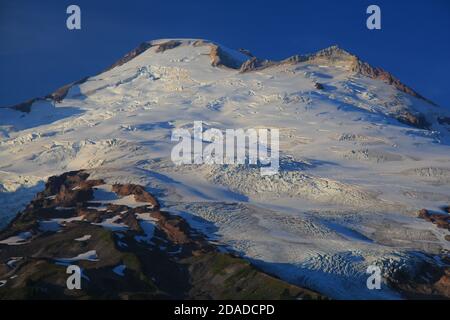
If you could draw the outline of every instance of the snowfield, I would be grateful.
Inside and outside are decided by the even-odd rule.
[[[347,53],[335,48],[330,59],[280,63],[246,72],[212,63],[211,51],[215,44],[206,41],[180,40],[177,46],[163,50],[159,45],[169,40],[157,40],[150,48],[128,61],[71,87],[63,101],[41,100],[34,102],[29,113],[0,108],[0,226],[4,226],[40,190],[48,177],[72,170],[90,169],[91,179],[100,178],[109,183],[132,183],[145,185],[160,199],[164,210],[182,215],[195,227],[228,250],[237,252],[265,270],[293,283],[312,288],[333,298],[399,298],[397,294],[384,285],[381,290],[367,290],[365,272],[368,265],[376,264],[388,268],[399,265],[412,266],[417,251],[438,254],[450,250],[450,242],[443,239],[447,231],[417,218],[417,210],[425,208],[437,211],[450,204],[450,128],[435,119],[450,116],[447,110],[401,91],[385,82],[353,72],[349,67]],[[194,121],[201,121],[221,130],[243,128],[280,128],[280,173],[273,176],[261,176],[257,167],[230,165],[195,165],[175,166],[170,159],[171,150],[175,143],[170,140],[172,128],[191,128]],[[428,129],[406,124],[397,119],[406,112],[424,115],[430,125]],[[221,47],[230,63],[240,64],[250,58],[239,52]],[[144,215],[139,219],[147,235],[139,240],[147,242],[153,232],[154,222]],[[117,199],[107,198],[110,191],[105,185],[96,191],[96,202],[119,203]],[[81,256],[59,259],[63,262],[98,259],[94,251]],[[110,218],[100,224],[107,228],[127,227]],[[59,229],[63,221],[42,222],[41,228]],[[23,234],[7,240],[9,245],[17,245],[28,239]],[[122,275],[124,269],[119,265],[113,272]],[[323,85],[324,90],[316,89],[316,81]],[[76,240],[89,240],[88,236]]]

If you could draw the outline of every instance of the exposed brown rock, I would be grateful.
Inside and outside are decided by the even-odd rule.
[[[243,259],[228,253],[219,252],[216,246],[207,241],[203,235],[193,230],[183,218],[143,206],[133,208],[123,205],[108,204],[107,210],[96,210],[89,201],[84,201],[80,207],[68,210],[57,209],[61,204],[57,196],[48,206],[43,206],[46,195],[63,194],[61,201],[72,197],[71,189],[93,192],[93,187],[102,180],[88,180],[89,174],[83,171],[74,171],[49,179],[45,188],[7,228],[0,232],[0,240],[25,231],[31,231],[33,235],[27,242],[17,246],[0,244],[0,279],[8,279],[7,283],[0,287],[0,299],[186,299],[324,299],[322,295],[307,289],[292,285],[259,270]],[[61,259],[73,257],[91,251],[95,257],[89,261],[73,261],[83,269],[82,289],[78,290],[66,290],[66,266],[60,263]],[[40,230],[39,223],[45,214],[45,220],[52,218],[52,213],[60,217],[62,211],[66,218],[84,216],[83,220],[64,223],[58,230]],[[156,225],[149,236],[148,231],[137,218],[141,214],[149,214],[149,209]],[[145,188],[135,185],[115,185],[122,194],[139,194]],[[113,218],[116,223],[125,223],[127,228],[119,230],[97,224]],[[119,265],[124,267],[120,274],[113,270]]]
[[[420,99],[424,100],[433,105],[435,104],[401,82],[390,73],[380,68],[371,67],[368,63],[362,61],[356,56],[351,54],[337,46],[332,46],[309,55],[295,55],[279,62],[258,59],[251,54],[248,50],[240,49],[240,52],[251,58],[244,62],[236,60],[217,45],[205,40],[196,40],[190,44],[194,46],[200,46],[207,45],[211,46],[210,57],[212,66],[222,66],[233,69],[240,69],[241,73],[264,69],[269,67],[286,64],[293,64],[307,61],[314,63],[342,64],[348,67],[350,71],[375,79],[383,81],[394,86],[399,90]],[[153,46],[157,47],[155,51],[160,52],[177,47],[183,43],[178,40],[171,40],[154,45],[150,42],[143,42],[139,46],[128,53],[104,71],[108,71],[115,67],[122,65],[133,59]],[[50,99],[56,102],[61,102],[65,97],[72,86],[85,82],[88,78],[84,78],[80,80],[61,87],[54,92],[44,97],[35,98],[10,107],[11,108],[23,112],[30,112],[32,103],[41,100]],[[422,115],[416,115],[406,112],[398,117],[398,120],[410,125],[420,128],[428,129],[429,125]],[[438,120],[441,124],[450,123],[449,117],[440,117]]]
[[[298,55],[295,55],[281,61],[273,61],[265,59],[260,59],[256,57],[252,57],[252,58],[246,61],[241,65],[240,72],[242,73],[265,69],[270,67],[277,66],[286,65],[290,65],[302,62],[307,61],[306,57]]]
[[[346,65],[350,65],[359,59],[357,57],[342,49],[336,45],[334,45],[327,48],[321,50],[315,53],[308,55],[299,61],[308,61],[317,63],[336,64],[341,62]]]
[[[437,227],[447,229],[450,231],[450,215],[446,214],[432,213],[425,209],[421,209],[418,214],[418,217],[426,220],[436,225]]]
[[[281,61],[280,64],[295,64],[307,61],[308,59],[308,57],[303,55],[294,55],[290,57]]]
[[[93,193],[91,189],[85,189],[73,190],[69,188],[64,185],[62,185],[59,192],[56,197],[56,201],[63,207],[73,207],[88,201],[93,198]]]
[[[419,218],[424,219],[431,222],[431,218],[430,217],[431,215],[428,210],[424,209],[420,209],[422,210],[419,210],[418,215]]]
[[[152,44],[149,42],[142,42],[138,47],[129,52],[109,67],[103,71],[107,71],[112,69],[118,66],[120,66],[128,62],[152,47]]]
[[[240,69],[240,73],[244,73],[263,69],[268,67],[274,65],[274,62],[267,60],[261,60],[255,57],[252,57],[252,58],[246,61],[241,65]]]
[[[192,42],[192,46],[197,47],[208,45],[210,44],[210,42],[202,39],[198,39],[200,40],[194,40],[196,41]]]
[[[159,211],[152,213],[152,217],[158,219],[158,224],[162,230],[166,233],[167,237],[175,243],[180,244],[185,244],[191,242],[189,238],[188,231],[189,233],[189,227],[185,221],[178,217],[169,217],[169,215],[165,213]]]
[[[368,77],[373,79],[377,79],[395,87],[401,91],[417,98],[424,100],[433,105],[435,104],[422,96],[412,89],[404,84],[390,73],[379,67],[373,67],[369,64],[361,60],[356,56],[336,46],[332,46],[309,56],[308,61],[318,61],[322,62],[327,61],[332,64],[336,64],[342,62],[348,66],[351,71]]]
[[[56,102],[60,103],[66,96],[68,92],[74,85],[78,85],[83,83],[86,82],[89,77],[86,77],[79,80],[59,88],[57,90],[50,94],[45,97],[48,99],[50,99]]]
[[[390,85],[392,85],[399,90],[412,96],[425,101],[432,105],[436,105],[436,104],[422,96],[411,88],[402,83],[401,81],[388,72],[379,67],[375,67],[375,68],[371,66],[367,63],[357,59],[352,66],[352,71],[366,76],[371,78],[380,80]]]
[[[435,284],[436,285],[434,285],[437,291],[443,293],[441,294],[447,297],[450,297],[450,268],[446,268],[445,272]]]
[[[113,191],[119,195],[122,196],[134,195],[135,200],[141,202],[146,202],[152,204],[155,208],[159,207],[159,203],[157,201],[150,193],[145,190],[145,188],[139,185],[131,184],[114,184],[112,188]]]
[[[428,258],[430,259],[422,260],[416,265],[415,269],[409,272],[405,271],[399,271],[387,279],[389,284],[394,288],[402,293],[407,299],[450,299],[450,266],[445,260],[445,258],[442,259],[446,265],[438,265],[433,258]]]
[[[169,40],[169,41],[158,44],[156,49],[155,52],[160,53],[161,53],[167,50],[175,48],[182,44],[182,42],[175,40]]]
[[[61,192],[61,188],[64,186],[65,188],[63,192],[69,192],[73,189],[86,189],[98,185],[105,183],[103,180],[87,180],[89,176],[88,172],[82,171],[72,171],[63,174],[59,176],[55,176],[49,177],[43,192],[39,194],[39,197],[48,197],[54,195],[56,195]]]
[[[248,61],[242,65],[241,72],[247,72],[262,69],[273,66],[287,64],[294,64],[307,61],[311,63],[335,65],[341,65],[345,66],[351,71],[371,78],[380,80],[390,85],[392,85],[401,91],[417,98],[424,100],[433,105],[435,105],[433,102],[425,98],[409,87],[404,84],[390,73],[378,67],[373,67],[367,63],[361,60],[356,56],[336,46],[331,46],[313,54],[305,55],[295,55],[279,62],[267,62],[267,60],[262,60],[256,59],[252,61]],[[406,122],[413,125],[417,122],[421,127],[425,127],[423,119],[408,119],[408,117],[402,117]]]
[[[450,231],[450,223],[449,225],[450,220],[450,216],[446,215],[435,215],[431,218],[433,219],[433,223],[436,224],[437,227],[447,229]]]
[[[222,66],[233,69],[238,69],[240,68],[242,63],[238,61],[225,52],[220,46],[213,44],[211,44],[211,49],[210,53],[211,65],[216,67],[221,66]]]
[[[408,125],[415,126],[413,127],[424,129],[429,129],[430,125],[423,115],[419,114],[414,114],[408,111],[404,110],[399,115],[395,115],[395,118],[399,121]]]
[[[141,229],[135,215],[135,211],[134,213],[133,210],[131,210],[124,214],[121,214],[121,220],[120,218],[119,222],[123,223],[128,226],[129,226],[131,230],[141,230]],[[115,214],[117,214],[117,212],[122,212],[123,208],[117,208],[117,210]]]

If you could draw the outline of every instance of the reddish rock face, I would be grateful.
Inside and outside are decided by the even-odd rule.
[[[430,217],[430,213],[425,209],[421,209],[418,214],[418,216],[419,218],[427,220],[427,221],[431,221]]]
[[[446,268],[445,268],[443,273],[438,280],[434,283],[432,287],[434,291],[434,292],[438,292],[442,297],[446,297],[448,299],[450,296],[450,268],[448,267]]]
[[[158,224],[162,230],[166,233],[167,237],[175,243],[182,244],[186,244],[193,241],[188,237],[189,226],[184,221],[177,217],[173,217],[169,218],[169,216],[162,212],[158,211],[151,214],[153,218],[158,219]]]
[[[133,59],[144,52],[148,49],[152,47],[151,43],[147,42],[143,42],[136,48],[129,52],[124,56],[117,61],[115,63],[105,70],[106,71],[110,70],[118,66],[120,66],[124,64]]]
[[[174,40],[169,40],[171,41],[164,42],[160,44],[158,44],[156,49],[155,52],[163,52],[167,50],[175,48],[181,45],[182,44],[180,41]]]
[[[450,270],[448,257],[444,255],[439,257],[441,258],[441,263],[437,264],[432,256],[428,256],[428,258],[417,263],[414,269],[407,272],[398,272],[387,278],[388,283],[394,288],[398,290],[406,299],[449,299],[450,295]]]
[[[93,194],[92,190],[87,190],[83,189],[73,190],[69,188],[64,185],[62,185],[59,192],[56,197],[56,201],[63,207],[70,207],[77,206],[78,203],[83,203],[88,201],[92,199],[93,198]]]
[[[112,190],[116,193],[121,196],[125,196],[134,195],[135,200],[141,202],[146,202],[152,204],[155,208],[159,208],[159,204],[155,198],[148,192],[142,186],[133,184],[117,184],[113,185]]]
[[[145,204],[134,208],[124,205],[108,204],[106,209],[96,210],[94,202],[84,201],[79,207],[61,210],[60,205],[82,201],[87,193],[92,194],[94,185],[105,183],[101,180],[88,180],[89,174],[83,170],[49,178],[44,191],[37,194],[36,198],[0,234],[0,241],[26,231],[32,235],[27,242],[17,246],[0,244],[0,279],[9,279],[6,285],[0,286],[0,300],[9,299],[81,299],[231,299],[321,299],[325,297],[310,290],[286,283],[260,271],[244,260],[231,254],[221,252],[199,232],[191,228],[184,219]],[[74,257],[91,252],[96,258],[73,262],[81,267],[88,280],[82,280],[82,288],[78,290],[66,290],[66,265],[61,264],[62,257]],[[157,204],[156,200],[142,186],[130,184],[114,185],[120,196],[133,194],[140,199]],[[83,218],[59,223],[57,229],[46,229],[42,223],[54,218],[72,219],[77,217]],[[121,275],[114,271],[118,265],[124,266]],[[143,220],[139,214],[150,215],[153,220]],[[149,221],[153,226],[150,232],[147,228]],[[120,224],[120,229],[115,229],[114,224]],[[18,260],[10,264],[6,264],[13,259]]]
[[[425,209],[421,209],[418,214],[418,218],[424,219],[436,225],[437,227],[447,229],[450,231],[450,215],[444,214],[435,213],[431,213],[427,210]]]
[[[396,117],[397,120],[403,123],[419,128],[425,129],[429,129],[430,125],[424,116],[419,114],[414,114],[410,112],[405,110],[400,114]]]
[[[240,68],[240,73],[244,73],[257,70],[266,68],[270,66],[275,65],[275,62],[267,60],[261,60],[255,57],[253,57],[243,63]]]
[[[233,69],[239,69],[241,66],[241,62],[237,61],[218,46],[216,45],[211,45],[210,57],[212,66],[224,66]]]
[[[361,61],[356,56],[352,67],[352,71],[367,76],[371,78],[380,80],[390,85],[392,85],[399,90],[410,95],[420,99],[424,100],[433,105],[435,104],[422,96],[418,93],[409,87],[404,84],[390,73],[386,71],[381,68],[375,68],[371,66],[368,63]]]

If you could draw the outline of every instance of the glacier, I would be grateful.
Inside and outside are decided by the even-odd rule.
[[[397,293],[384,284],[381,290],[368,290],[365,283],[367,266],[375,264],[408,264],[416,251],[436,255],[449,250],[450,242],[445,239],[446,231],[417,218],[417,211],[422,208],[437,211],[450,204],[450,126],[444,119],[450,119],[450,111],[430,102],[389,75],[362,62],[353,55],[335,46],[309,56],[295,56],[279,62],[257,59],[242,51],[233,50],[210,41],[194,39],[162,39],[144,43],[103,72],[66,86],[61,92],[31,101],[23,107],[0,108],[0,226],[4,227],[43,186],[47,177],[73,170],[88,169],[92,179],[100,178],[109,183],[132,183],[144,185],[160,198],[164,210],[184,217],[196,228],[228,250],[238,253],[253,263],[289,282],[308,287],[334,298],[399,298]],[[170,139],[172,129],[191,128],[195,120],[216,128],[278,128],[280,132],[280,173],[273,176],[260,176],[258,168],[244,165],[193,165],[175,166],[169,158],[174,144]]]

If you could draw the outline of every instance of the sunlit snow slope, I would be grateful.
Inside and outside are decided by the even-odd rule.
[[[143,44],[106,71],[73,84],[46,98],[33,100],[16,108],[0,109],[0,216],[3,226],[43,185],[43,181],[49,176],[76,169],[92,169],[92,178],[101,177],[110,183],[129,182],[146,185],[160,197],[166,210],[183,216],[226,249],[236,251],[266,270],[296,284],[304,285],[335,298],[397,298],[397,294],[385,286],[380,290],[367,290],[365,270],[369,264],[394,265],[408,264],[417,252],[435,254],[449,249],[450,242],[444,240],[445,231],[416,217],[419,208],[437,210],[450,203],[450,179],[449,114],[441,107],[434,105],[395,79],[362,63],[354,56],[334,46],[310,56],[296,56],[279,63],[252,58],[248,52],[234,51],[207,41],[197,40],[159,40]],[[245,166],[174,166],[170,159],[170,152],[175,143],[170,141],[172,128],[191,128],[194,121],[202,121],[213,128],[279,128],[281,168],[279,175],[262,177],[258,169]],[[323,89],[316,89],[317,82],[323,85]]]

